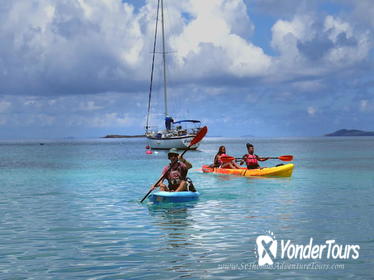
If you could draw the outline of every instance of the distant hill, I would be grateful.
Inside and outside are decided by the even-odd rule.
[[[374,136],[374,132],[372,131],[366,131],[351,129],[350,130],[346,129],[341,129],[331,133],[323,135],[326,136]]]
[[[103,137],[101,138],[141,138],[146,136],[144,135],[107,135]]]

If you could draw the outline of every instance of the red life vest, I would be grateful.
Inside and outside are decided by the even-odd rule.
[[[246,154],[244,157],[246,164],[248,169],[254,169],[259,167],[259,166],[258,162],[257,157],[256,155]]]
[[[178,161],[178,162],[167,174],[165,178],[166,179],[168,180],[169,187],[175,187],[179,186],[181,180],[185,180],[186,178],[187,172],[188,170],[185,164],[181,162]],[[169,169],[170,165],[166,166],[165,166],[163,170],[163,175]]]

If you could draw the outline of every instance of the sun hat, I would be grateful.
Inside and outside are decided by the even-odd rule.
[[[176,148],[171,148],[168,153],[168,156],[170,154],[174,154],[179,155],[179,153],[178,153]]]

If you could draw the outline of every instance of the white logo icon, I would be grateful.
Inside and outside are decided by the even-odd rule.
[[[256,240],[258,257],[258,262],[259,266],[262,266],[268,264],[268,265],[272,265],[276,257],[277,251],[277,239],[276,241],[273,237],[266,235],[259,235]]]

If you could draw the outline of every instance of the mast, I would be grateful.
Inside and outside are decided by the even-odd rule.
[[[164,23],[163,0],[161,0],[161,12],[162,30],[162,45],[163,63],[163,70],[164,88],[164,101],[165,115],[165,119],[168,115],[167,98],[167,88],[166,69],[166,61],[165,42],[165,36]]]
[[[148,104],[148,108],[146,126],[146,133],[148,133],[149,127],[149,122],[150,112],[151,102],[152,92],[153,82],[154,66],[155,62],[156,46],[157,40],[158,22],[159,14],[160,0],[158,0],[157,9],[156,22],[155,27],[154,42],[153,46],[153,50],[152,55],[153,53],[152,60],[151,74],[150,83],[149,95]]]

